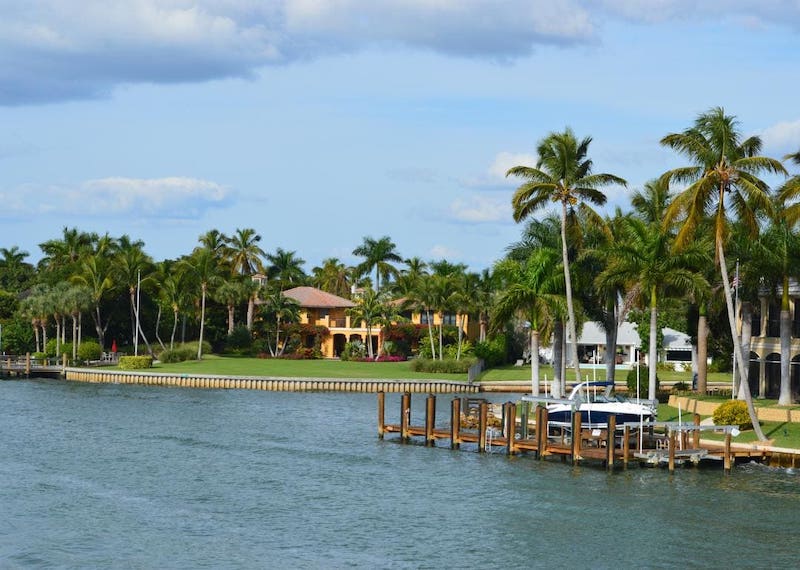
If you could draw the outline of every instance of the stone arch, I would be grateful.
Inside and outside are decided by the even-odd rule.
[[[781,356],[777,353],[770,353],[765,360],[765,386],[764,397],[772,399],[777,399],[780,394],[780,362]]]
[[[347,339],[346,335],[341,333],[337,333],[333,335],[333,356],[338,357],[344,349]]]

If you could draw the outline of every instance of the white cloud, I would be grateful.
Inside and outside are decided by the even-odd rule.
[[[214,182],[182,177],[172,177],[157,179],[139,179],[114,177],[102,179],[90,180],[74,186],[60,185],[43,186],[28,184],[6,192],[0,191],[0,200],[4,205],[2,215],[8,217],[29,217],[45,215],[57,215],[114,218],[124,217],[170,219],[197,219],[211,209],[223,207],[230,203],[232,196],[231,190]]]
[[[500,152],[495,158],[489,169],[489,175],[498,180],[505,180],[507,171],[514,166],[535,166],[537,160],[535,156],[530,154],[518,153]]]
[[[460,258],[462,253],[457,250],[441,244],[437,244],[430,249],[428,253],[429,257],[436,260],[443,259],[447,259]]]
[[[450,206],[450,218],[458,222],[477,223],[484,223],[507,222],[512,219],[512,215],[510,201],[507,196],[500,197],[496,196],[489,197],[477,195],[464,199],[456,199]]]
[[[800,145],[800,120],[777,123],[767,128],[760,134],[766,154],[778,154],[782,155],[789,152],[796,152]]]

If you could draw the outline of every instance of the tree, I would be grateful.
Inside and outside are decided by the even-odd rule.
[[[224,254],[230,264],[233,275],[250,275],[256,272],[263,272],[263,265],[262,260],[266,254],[258,245],[262,238],[257,234],[255,229],[249,228],[244,229],[237,229],[234,235],[225,239]]]
[[[353,321],[357,323],[361,322],[367,331],[367,337],[366,342],[369,359],[374,359],[374,353],[372,345],[372,331],[373,327],[380,324],[383,316],[387,311],[380,294],[371,288],[367,288],[357,301],[356,306],[349,309],[347,311]]]
[[[396,251],[396,246],[392,241],[389,236],[385,236],[377,240],[371,237],[364,237],[362,244],[353,250],[353,255],[365,258],[363,262],[357,266],[357,270],[363,274],[369,274],[374,268],[376,277],[375,284],[375,290],[380,292],[381,282],[381,276],[385,280],[397,274],[397,270],[392,264],[392,262],[402,262],[402,259]]]
[[[268,347],[272,356],[278,356],[282,355],[286,345],[286,341],[281,348],[280,343],[280,331],[282,323],[295,322],[299,317],[300,304],[294,299],[283,294],[279,291],[266,296],[262,309],[265,314],[275,319],[276,327],[274,349],[268,342]]]
[[[558,293],[562,287],[557,273],[558,251],[539,249],[532,253],[530,257],[524,262],[508,258],[495,265],[495,274],[501,284],[494,304],[491,318],[492,328],[496,331],[514,316],[519,316],[528,321],[530,330],[531,386],[533,395],[538,395],[540,391],[539,358],[540,335],[550,336],[555,315],[554,309],[562,300]],[[561,397],[560,387],[554,384],[554,396]]]
[[[124,236],[113,259],[114,282],[120,286],[126,286],[129,296],[131,323],[131,337],[134,341],[136,355],[138,352],[138,343],[136,339],[140,336],[144,340],[148,353],[153,354],[150,344],[141,326],[139,310],[139,298],[142,286],[152,282],[153,263],[150,257],[143,252],[143,242],[133,243]]]
[[[91,253],[80,262],[77,273],[71,279],[72,283],[86,286],[90,292],[93,307],[92,315],[98,340],[101,347],[105,347],[105,333],[109,325],[108,321],[104,322],[101,312],[101,306],[106,296],[114,287],[112,266],[110,260],[104,255],[97,253]]]
[[[348,299],[350,295],[350,284],[348,268],[338,258],[328,258],[323,261],[321,266],[317,266],[312,269],[312,282],[315,287],[325,291]]]
[[[560,222],[562,257],[566,294],[569,333],[573,343],[574,351],[573,359],[576,376],[580,380],[580,369],[577,354],[577,329],[569,265],[567,237],[567,212],[574,209],[576,205],[590,203],[597,205],[604,205],[607,197],[598,189],[612,184],[627,185],[625,180],[614,175],[605,173],[592,174],[593,163],[588,157],[588,148],[593,138],[587,137],[579,141],[568,127],[563,133],[552,133],[539,142],[537,149],[538,159],[536,167],[518,166],[511,168],[506,175],[518,177],[527,181],[516,190],[512,200],[514,221],[518,222],[526,218],[550,202],[560,203],[561,209],[561,218]]]
[[[200,289],[200,299],[201,303],[200,320],[200,327],[198,344],[197,359],[202,360],[202,349],[204,334],[205,323],[206,301],[207,296],[210,287],[215,287],[220,280],[221,272],[217,257],[213,250],[204,247],[195,249],[191,256],[181,261],[181,266]]]
[[[624,218],[622,239],[616,241],[611,249],[607,267],[596,277],[599,287],[626,283],[630,296],[639,298],[641,303],[650,307],[648,373],[648,399],[656,400],[656,377],[658,321],[658,310],[659,298],[674,292],[691,293],[708,289],[708,285],[701,274],[694,271],[693,267],[700,265],[707,257],[701,244],[695,243],[677,252],[672,252],[673,234],[669,229],[656,222],[649,223],[634,217]]]
[[[34,277],[34,271],[33,266],[25,261],[25,258],[29,256],[29,252],[20,250],[16,245],[10,248],[0,248],[0,278],[0,290],[4,290],[17,293],[25,289]]]
[[[660,177],[667,184],[672,182],[689,184],[677,196],[667,211],[665,224],[681,218],[683,222],[677,234],[676,245],[681,248],[694,239],[697,229],[706,217],[711,217],[716,262],[720,269],[735,357],[741,374],[744,396],[756,435],[761,441],[766,439],[760,427],[746,378],[748,374],[740,343],[734,341],[737,337],[734,307],[725,255],[725,246],[729,233],[729,213],[733,215],[754,235],[758,233],[757,210],[772,211],[767,184],[757,176],[761,173],[787,174],[780,161],[759,155],[762,145],[759,136],[751,136],[742,142],[735,117],[727,115],[720,106],[699,115],[693,126],[680,133],[672,133],[662,138],[661,143],[689,159],[692,165],[670,170]]]
[[[305,280],[306,276],[302,268],[305,261],[297,256],[296,251],[287,251],[277,247],[275,254],[268,254],[267,259],[270,264],[267,270],[267,274],[270,280],[276,281],[281,292],[289,288],[302,284]]]
[[[222,281],[217,288],[214,295],[215,300],[226,306],[228,314],[228,321],[227,334],[230,335],[233,333],[235,322],[235,309],[236,305],[242,302],[246,298],[247,294],[244,289],[241,282],[237,281]]]

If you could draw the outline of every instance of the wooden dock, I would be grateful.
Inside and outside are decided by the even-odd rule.
[[[29,353],[21,356],[15,356],[5,355],[0,358],[0,377],[24,377],[29,378],[33,376],[46,377],[59,377],[63,375],[67,360],[65,354],[60,365],[57,359],[48,359],[43,361],[33,358]]]
[[[639,465],[665,465],[671,473],[679,465],[719,464],[727,474],[737,460],[768,461],[772,454],[768,450],[751,448],[736,448],[730,443],[737,426],[701,426],[698,415],[691,424],[679,424],[675,422],[631,423],[617,425],[615,416],[610,417],[607,425],[581,425],[581,414],[574,414],[570,424],[549,422],[547,407],[529,402],[507,402],[501,405],[500,429],[490,426],[491,406],[486,400],[453,398],[450,403],[448,428],[436,427],[436,395],[430,394],[426,399],[424,423],[414,425],[411,416],[411,393],[401,394],[399,424],[385,422],[386,409],[385,392],[378,392],[378,437],[382,439],[388,434],[398,434],[401,442],[410,442],[414,438],[421,438],[425,445],[436,445],[437,440],[448,440],[450,449],[459,449],[463,443],[475,444],[479,453],[499,448],[511,455],[528,452],[540,459],[556,457],[574,464],[593,462],[612,470],[619,465],[626,468],[632,463]],[[705,440],[700,447],[700,434],[708,429],[726,433],[724,441],[716,443]],[[465,400],[476,416],[477,430],[462,427],[468,414],[461,406]]]

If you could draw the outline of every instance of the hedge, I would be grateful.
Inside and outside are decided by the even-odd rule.
[[[121,370],[131,370],[151,368],[152,364],[152,356],[120,356],[118,365]]]

